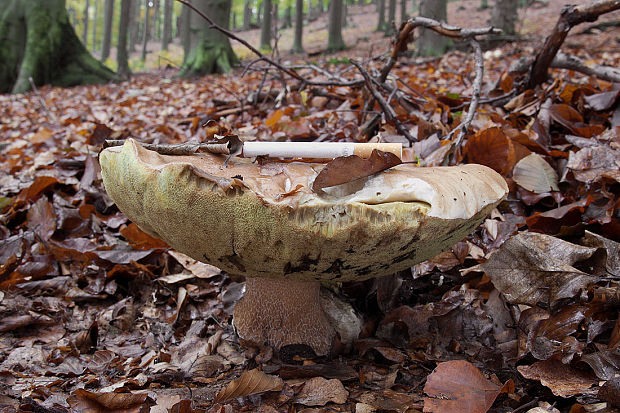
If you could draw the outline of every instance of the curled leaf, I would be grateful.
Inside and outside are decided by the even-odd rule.
[[[401,159],[393,153],[373,150],[369,158],[364,159],[356,155],[341,157],[336,158],[329,162],[316,178],[312,186],[313,191],[317,192],[322,189],[328,187],[347,183],[357,179],[363,178],[385,170],[402,163]]]
[[[228,385],[215,396],[214,402],[218,403],[239,397],[241,397],[268,391],[278,391],[282,389],[283,385],[283,381],[279,377],[268,375],[263,372],[256,369],[246,371],[236,380],[231,381]]]
[[[557,174],[553,168],[538,154],[532,153],[519,161],[515,166],[513,172],[513,180],[520,186],[529,191],[539,194],[551,191],[559,191]]]

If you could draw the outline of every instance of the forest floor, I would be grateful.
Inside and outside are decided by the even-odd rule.
[[[97,155],[105,139],[132,137],[140,141],[164,144],[206,139],[209,131],[199,125],[209,118],[239,134],[266,140],[366,141],[378,131],[385,140],[404,141],[392,121],[383,121],[368,135],[362,126],[367,115],[382,111],[378,105],[363,112],[369,93],[360,87],[331,86],[300,89],[289,78],[285,94],[280,80],[260,70],[188,80],[176,78],[174,69],[151,70],[122,83],[64,88],[45,87],[24,95],[0,95],[0,411],[73,412],[424,412],[613,412],[620,408],[620,173],[620,114],[618,85],[568,70],[550,70],[550,79],[534,91],[516,90],[524,75],[507,72],[512,63],[535,52],[556,21],[562,1],[552,0],[523,12],[521,28],[527,39],[486,51],[482,98],[507,97],[482,104],[453,163],[480,163],[495,169],[509,184],[509,197],[467,238],[436,257],[393,276],[340,285],[335,294],[351,303],[364,322],[361,336],[334,358],[287,354],[240,345],[231,325],[232,306],[242,296],[244,280],[194,261],[141,231],[118,210],[103,188]],[[400,121],[417,140],[406,154],[424,166],[439,164],[446,155],[445,137],[460,123],[473,91],[474,62],[466,48],[432,60],[403,57],[390,73],[407,98],[388,97]],[[350,50],[307,58],[319,67],[300,70],[301,75],[319,80],[327,70],[349,80],[360,76],[344,57],[360,58],[371,75],[378,73],[386,61],[366,58],[390,52],[390,39],[375,31],[374,7],[350,7],[351,23],[344,36]],[[575,27],[561,49],[592,63],[620,67],[619,30],[578,34],[594,22]],[[485,26],[488,14],[475,11],[479,1],[450,2],[450,24]],[[305,40],[307,52],[323,49],[325,22],[318,21]],[[284,31],[280,50],[287,50],[288,35]],[[618,20],[618,12],[600,20]],[[256,38],[256,31],[241,34]]]

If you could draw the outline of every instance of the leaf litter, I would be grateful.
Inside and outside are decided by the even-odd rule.
[[[338,290],[365,318],[360,339],[335,361],[299,355],[286,360],[266,349],[251,350],[240,345],[230,324],[232,304],[242,295],[243,280],[186,258],[146,234],[120,214],[103,189],[96,155],[104,139],[134,138],[153,145],[204,142],[213,137],[213,124],[203,129],[204,118],[217,120],[217,132],[231,131],[265,140],[365,141],[373,137],[365,133],[358,114],[367,98],[360,89],[328,86],[286,93],[276,102],[281,82],[269,78],[264,82],[275,92],[239,111],[238,97],[251,95],[263,79],[261,72],[181,81],[158,73],[140,75],[122,84],[39,90],[59,121],[53,123],[39,107],[37,95],[0,96],[2,148],[0,155],[0,402],[1,411],[172,411],[176,412],[291,411],[322,407],[336,411],[452,411],[454,404],[472,402],[472,411],[557,408],[561,411],[593,411],[604,402],[617,409],[620,367],[618,176],[620,145],[616,85],[572,72],[555,71],[543,90],[522,92],[505,104],[482,103],[456,161],[482,163],[502,173],[511,189],[508,199],[468,239],[429,261],[387,279],[344,284]],[[422,165],[441,163],[448,148],[439,138],[458,125],[458,109],[472,91],[466,79],[472,66],[466,54],[457,51],[422,65],[404,57],[391,73],[425,98],[419,102],[393,101],[398,118],[419,138],[411,159]],[[509,45],[495,50],[506,58],[485,61],[489,94],[510,92],[520,79],[509,71],[510,60],[533,52],[533,44],[523,43],[518,51]],[[620,56],[597,43],[583,56],[618,67]],[[388,140],[400,139],[392,120],[380,122],[377,132]],[[594,38],[581,34],[578,38],[594,44]],[[479,2],[469,1],[463,7],[477,7]],[[557,12],[547,18],[555,23]]]

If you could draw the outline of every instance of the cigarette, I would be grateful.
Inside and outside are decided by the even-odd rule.
[[[337,142],[244,142],[241,156],[246,157],[253,157],[262,156],[286,158],[321,158],[325,159],[345,156],[356,155],[363,158],[368,158],[374,149],[392,153],[402,159],[402,144],[398,143],[359,143]]]

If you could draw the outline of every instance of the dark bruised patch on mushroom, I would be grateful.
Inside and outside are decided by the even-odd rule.
[[[239,174],[234,176],[230,179],[238,179],[242,181],[243,181],[244,178],[240,175]]]
[[[246,271],[245,267],[242,263],[238,255],[235,254],[231,255],[225,256],[220,259],[220,261],[226,260],[227,261],[240,271],[244,273]]]
[[[339,278],[341,275],[342,269],[344,268],[342,260],[338,258],[332,262],[332,265],[327,269],[323,271],[323,273],[328,274],[335,274],[339,275],[335,278]]]
[[[411,246],[415,243],[419,241],[420,238],[418,234],[415,234],[409,242],[398,250],[403,251],[409,250]]]
[[[372,272],[372,268],[371,266],[368,266],[358,269],[355,270],[355,274],[359,276],[362,276],[370,274]]]
[[[290,262],[286,263],[283,270],[285,275],[302,272],[306,272],[312,270],[312,267],[316,268],[317,263],[318,265],[319,259],[311,259],[307,254],[301,258],[300,262],[294,265]]]

